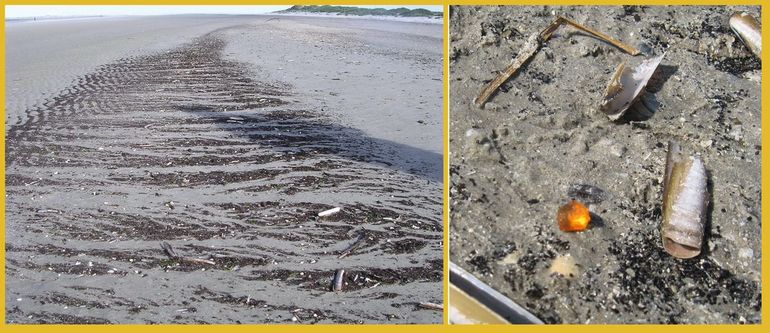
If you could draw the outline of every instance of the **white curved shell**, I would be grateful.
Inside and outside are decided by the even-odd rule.
[[[611,120],[616,120],[623,116],[626,112],[638,99],[642,94],[649,80],[662,60],[665,54],[644,60],[641,64],[634,68],[627,67],[625,62],[620,64],[617,68],[604,93],[604,97],[600,106],[600,110],[608,116]]]
[[[751,15],[745,12],[736,12],[730,17],[729,22],[731,28],[742,40],[756,57],[761,58],[761,28],[758,21]]]

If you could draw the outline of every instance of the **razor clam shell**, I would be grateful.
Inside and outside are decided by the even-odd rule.
[[[756,57],[761,59],[761,28],[759,22],[751,15],[745,12],[736,12],[730,17],[729,22],[731,28],[747,46]]]
[[[647,59],[643,61],[636,68],[629,68],[625,62],[620,64],[616,69],[606,89],[599,109],[608,116],[612,121],[616,120],[623,116],[626,112],[638,99],[642,94],[648,82],[664,57],[665,53],[659,56]]]
[[[335,274],[333,281],[332,291],[337,292],[338,292],[342,291],[344,279],[345,271],[344,269],[338,269]]]
[[[700,254],[704,232],[708,202],[707,177],[705,167],[699,158],[685,155],[681,152],[678,143],[670,142],[666,165],[666,170],[664,178],[663,211],[663,221],[661,227],[661,234],[664,250],[674,257],[685,259],[694,257]]]

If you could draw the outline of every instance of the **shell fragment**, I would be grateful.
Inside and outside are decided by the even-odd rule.
[[[729,22],[731,28],[741,39],[755,56],[761,59],[761,28],[759,22],[751,15],[745,12],[736,12],[730,17]]]
[[[340,207],[337,207],[318,213],[318,217],[323,217],[330,216],[337,213],[341,211],[341,209]]]
[[[629,109],[642,95],[647,84],[662,60],[665,54],[659,56],[650,58],[645,60],[639,65],[634,68],[629,68],[625,62],[620,64],[616,69],[604,93],[604,97],[600,106],[600,110],[608,116],[613,121],[622,117]]]

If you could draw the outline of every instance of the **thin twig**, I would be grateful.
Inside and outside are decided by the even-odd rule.
[[[481,109],[491,96],[498,90],[500,86],[512,76],[523,65],[533,56],[552,35],[557,29],[563,25],[568,25],[587,33],[622,50],[627,53],[633,56],[640,54],[640,50],[616,40],[607,35],[581,25],[565,17],[559,16],[542,31],[529,37],[519,53],[505,69],[494,79],[488,83],[474,100],[474,104]]]
[[[480,108],[486,103],[493,93],[495,93],[503,83],[509,79],[519,68],[537,52],[541,45],[539,34],[535,34],[528,39],[521,51],[508,67],[506,67],[504,71],[486,85],[482,90],[478,97],[474,101],[475,105]]]
[[[592,35],[599,39],[604,41],[616,47],[633,56],[639,55],[640,51],[636,48],[626,44],[614,39],[611,37],[605,34],[589,28],[579,24],[569,19],[560,16],[556,19],[577,29]]]

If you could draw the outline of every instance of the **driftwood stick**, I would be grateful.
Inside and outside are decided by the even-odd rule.
[[[597,38],[614,46],[633,56],[639,55],[640,51],[634,47],[621,42],[605,34],[589,28],[579,24],[569,19],[560,16],[556,20],[562,22],[573,27],[574,28],[587,33],[596,37]]]
[[[504,71],[491,81],[484,87],[479,95],[475,98],[474,102],[477,107],[482,108],[488,100],[499,88],[507,80],[525,63],[538,51],[541,45],[539,34],[535,34],[528,39],[521,51],[513,61],[506,67]]]
[[[559,16],[542,31],[529,37],[519,53],[505,69],[494,79],[484,86],[478,96],[474,100],[474,104],[481,109],[489,99],[498,89],[505,82],[539,50],[542,46],[553,34],[558,28],[564,25],[568,25],[574,28],[587,33],[595,37],[616,47],[633,56],[638,55],[641,51],[631,46],[623,43],[612,38],[607,35],[579,24],[565,17]]]

